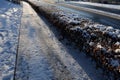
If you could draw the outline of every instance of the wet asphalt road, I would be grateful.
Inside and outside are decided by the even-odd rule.
[[[75,5],[76,6],[89,8],[100,10],[109,12],[113,13],[118,14],[120,15],[120,10],[107,8],[100,7],[91,5],[85,4],[74,3],[70,2],[65,2],[68,4]]]
[[[80,10],[72,8],[71,9],[68,5],[67,7],[61,6],[63,8],[67,10],[73,11],[74,13],[79,14],[80,17],[88,18],[95,22],[108,26],[111,26],[115,28],[116,29],[120,29],[120,20],[111,18],[109,17],[104,16],[97,14],[93,13]],[[64,5],[65,5],[65,4],[64,3]]]

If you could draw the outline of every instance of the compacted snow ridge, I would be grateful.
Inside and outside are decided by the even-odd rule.
[[[20,23],[21,16],[22,10],[20,9],[22,9],[20,5],[17,5],[10,2],[8,2],[5,0],[1,0],[0,3],[0,80],[12,80],[14,72],[15,65],[16,53],[18,42],[18,38]]]
[[[120,36],[119,38],[120,32],[120,30],[118,29],[114,29],[114,28],[110,26],[106,26],[98,23],[91,22],[90,20],[83,18],[76,18],[77,15],[69,13],[64,12],[60,11],[62,12],[55,12],[53,15],[57,17],[57,18],[60,23],[57,23],[61,25],[62,23],[66,23],[66,25],[74,25],[72,26],[68,26],[69,29],[70,27],[70,33],[72,37],[75,41],[75,43],[79,44],[78,40],[79,40],[79,36],[78,33],[79,34],[81,34],[83,39],[83,40],[80,41],[86,41],[85,44],[83,44],[79,43],[82,45],[87,46],[87,44],[91,44],[89,45],[92,46],[94,50],[98,49],[100,50],[96,50],[101,52],[97,54],[95,55],[101,55],[102,57],[102,54],[99,54],[102,53],[101,50],[105,51],[103,53],[106,55],[107,52],[107,55],[111,56],[111,58],[107,57],[108,56],[104,56],[107,58],[105,60],[109,61],[104,64],[109,65],[111,65],[114,71],[114,68],[117,73],[118,71],[118,73],[115,74],[119,75],[119,71],[120,64],[119,57],[120,50],[120,46],[119,44],[117,45],[114,43],[120,42]],[[98,43],[96,43],[93,39],[93,43],[91,45],[92,35],[94,40],[94,36],[98,37],[98,40],[101,40],[96,42]],[[83,48],[83,50],[87,51],[87,47]],[[108,37],[110,37],[104,41],[104,40],[101,39],[106,38]],[[76,37],[74,39],[74,33]],[[101,35],[105,35],[107,37],[105,37]],[[95,54],[91,54],[89,55],[93,55]],[[107,51],[111,50],[110,51],[110,52]],[[79,24],[82,23],[84,24]],[[78,37],[76,36],[77,35],[78,35]],[[106,42],[109,41],[108,43]],[[79,45],[77,46],[80,47]],[[93,51],[92,53],[94,53]],[[112,39],[109,39],[110,38]],[[114,52],[111,52],[112,51]]]
[[[65,35],[69,40],[70,38],[70,41],[74,42],[79,49],[84,51],[86,52],[85,54],[90,56],[94,59],[97,64],[97,67],[101,67],[103,70],[105,74],[109,75],[110,78],[114,77],[114,79],[118,79],[120,78],[119,73],[120,75],[120,62],[119,58],[120,44],[119,45],[120,39],[120,31],[119,29],[115,29],[111,26],[108,26],[97,23],[92,21],[92,20],[78,16],[78,14],[76,14],[73,12],[69,12],[69,10],[62,8],[61,7],[50,4],[40,3],[33,2],[33,4],[41,6],[39,8],[40,12],[44,13],[45,16],[62,31],[63,37],[62,37],[63,39]],[[112,74],[111,72],[112,70]],[[112,75],[114,76],[111,76]]]
[[[92,80],[105,80],[105,76],[104,78],[101,70],[102,69],[98,70],[97,70],[95,66],[95,62],[91,61],[91,59],[87,57],[86,56],[84,52],[79,51],[79,49],[76,49],[76,45],[75,47],[73,43],[69,44],[70,42],[65,38],[66,39],[61,39],[61,33],[58,28],[54,28],[56,27],[52,25],[53,26],[49,26],[52,31],[57,38],[58,40],[59,38],[60,42],[62,42],[63,45],[59,44],[59,46],[60,46],[62,50],[61,53],[63,53],[67,51],[68,54],[72,55],[72,56],[79,64],[87,74],[90,78]],[[67,58],[68,58],[68,56],[64,57]],[[59,50],[60,49],[56,50],[59,51]],[[50,25],[49,23],[48,25]],[[51,37],[53,37],[52,35]],[[71,66],[73,66],[72,64]]]

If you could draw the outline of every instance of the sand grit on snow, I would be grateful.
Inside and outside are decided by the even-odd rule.
[[[22,11],[21,9],[22,9],[20,5],[17,5],[12,3],[5,0],[1,0],[0,3],[0,80],[12,80],[13,76],[15,63],[16,55],[16,51],[18,42],[18,38],[20,23],[20,19]]]

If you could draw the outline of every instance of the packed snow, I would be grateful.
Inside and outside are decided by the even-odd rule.
[[[41,35],[43,35],[37,32],[39,32],[38,30],[42,31],[40,29],[39,23],[42,27],[43,24],[41,24],[41,20],[39,20],[39,18],[36,13],[29,4],[25,2],[21,2],[21,3],[23,6],[23,12],[21,22],[20,36],[19,43],[21,45],[19,45],[17,61],[16,72],[15,80],[52,80],[52,79],[54,80],[53,71],[51,68],[51,67],[47,58],[42,48],[43,47],[40,39],[39,38],[39,34]]]
[[[16,54],[18,42],[19,29],[20,25],[20,21],[22,10],[21,11],[21,6],[19,5],[14,4],[5,0],[1,0],[0,3],[0,78],[1,78],[0,80],[12,80],[14,72],[15,64]]]

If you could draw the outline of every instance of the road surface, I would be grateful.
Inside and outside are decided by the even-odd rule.
[[[86,4],[82,4],[70,2],[65,2],[68,4],[69,4],[80,7],[85,7],[95,9],[105,11],[113,13],[118,14],[120,15],[120,10],[108,8],[104,8],[99,6],[95,6]]]
[[[88,11],[84,11],[78,8],[80,7],[76,6],[74,8],[74,5],[70,6],[72,5],[68,6],[70,5],[66,5],[66,3],[59,3],[59,6],[61,6],[61,8],[71,11],[74,13],[79,14],[80,17],[83,17],[91,19],[92,21],[100,23],[104,25],[111,26],[117,29],[120,29],[120,20],[113,18],[112,18],[98,14],[93,13]]]

